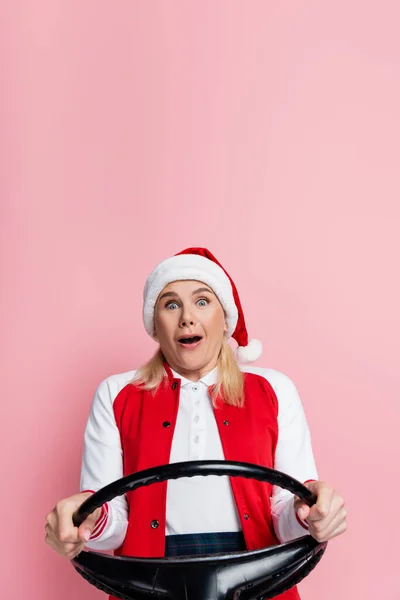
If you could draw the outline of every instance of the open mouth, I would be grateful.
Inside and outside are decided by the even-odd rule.
[[[187,346],[191,346],[199,343],[202,339],[202,337],[200,336],[194,336],[192,337],[184,336],[180,338],[179,337],[178,342]]]

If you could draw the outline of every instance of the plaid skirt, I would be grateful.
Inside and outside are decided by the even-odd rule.
[[[166,536],[165,549],[165,556],[191,556],[233,552],[247,550],[243,533],[241,532],[220,532],[171,535]]]

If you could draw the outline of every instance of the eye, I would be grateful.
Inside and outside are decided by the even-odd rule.
[[[197,303],[198,306],[203,307],[207,306],[209,304],[209,300],[205,298],[202,298],[198,300]]]
[[[166,304],[166,308],[170,310],[176,310],[174,309],[178,308],[178,304],[175,302],[169,302]]]

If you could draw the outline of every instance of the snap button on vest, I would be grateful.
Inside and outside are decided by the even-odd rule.
[[[175,382],[172,384],[172,389],[175,390],[177,388],[178,384],[179,383]]]
[[[223,423],[223,425],[227,426],[229,423],[229,421],[225,420]]]
[[[246,512],[244,515],[244,519],[247,520],[249,519],[249,516]]]
[[[151,527],[154,529],[158,528],[159,524],[159,521],[155,520],[152,520],[151,523]]]
[[[164,421],[162,424],[163,427],[165,428],[169,428],[171,424],[169,421]]]

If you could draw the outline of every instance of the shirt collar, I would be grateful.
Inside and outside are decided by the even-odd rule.
[[[207,387],[209,387],[216,384],[218,376],[218,367],[215,368],[202,377],[198,382],[194,382],[187,379],[172,369],[171,370],[174,378],[181,380],[181,387],[184,387],[188,385],[193,385],[194,383],[201,383]]]

